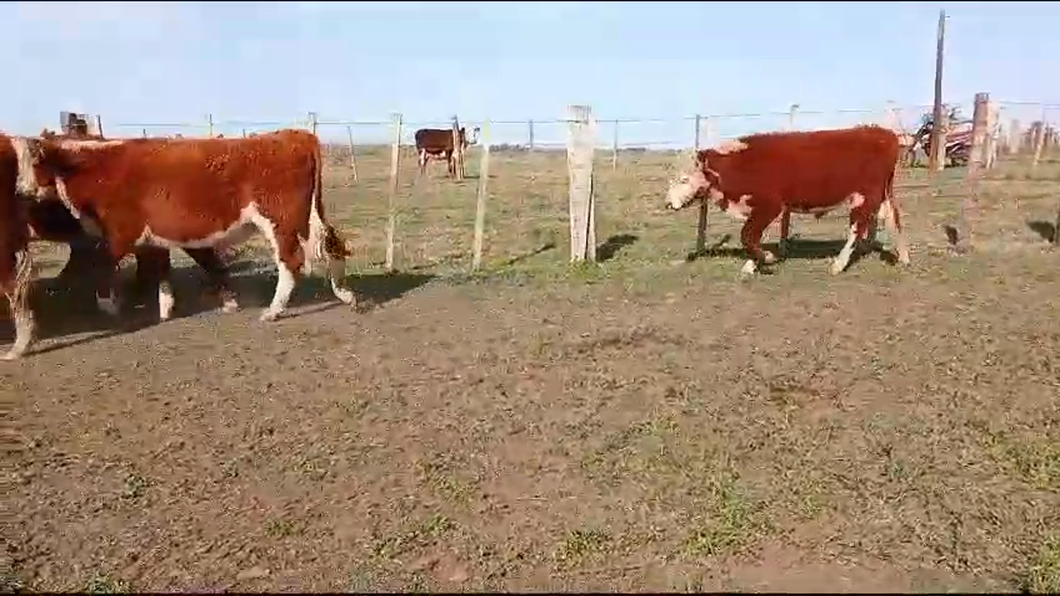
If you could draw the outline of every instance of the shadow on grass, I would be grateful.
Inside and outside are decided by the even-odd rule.
[[[1048,242],[1056,242],[1057,229],[1055,224],[1050,222],[1038,220],[1027,221],[1027,227],[1040,236],[1044,240]]]
[[[837,256],[845,244],[845,240],[818,240],[789,238],[786,253],[780,260],[798,259],[815,260],[832,258]],[[716,257],[740,259],[746,258],[746,254],[742,246],[725,246],[732,238],[732,234],[726,234],[716,242],[708,245],[703,251],[692,251],[686,257],[686,261],[691,262],[704,257]],[[859,250],[855,250],[847,267],[852,266],[870,253],[878,253],[881,259],[890,264],[895,264],[897,260],[895,255],[889,251],[882,250],[880,244],[865,245]],[[762,243],[762,248],[776,255],[780,253],[778,243]],[[760,267],[761,272],[769,273],[768,266]]]
[[[609,238],[597,248],[597,262],[605,262],[611,260],[624,248],[633,244],[639,240],[638,236],[631,234],[625,233],[613,235]]]

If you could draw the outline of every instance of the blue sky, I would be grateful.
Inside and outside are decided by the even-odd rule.
[[[620,142],[690,144],[693,125],[680,119],[695,114],[779,112],[798,102],[803,110],[882,109],[888,99],[907,106],[931,103],[937,10],[948,10],[945,100],[969,104],[975,91],[990,91],[995,99],[1060,102],[1060,5],[1049,3],[683,3],[531,2],[202,3],[0,3],[0,63],[6,79],[0,102],[0,130],[28,135],[56,125],[60,109],[100,113],[108,136],[139,135],[141,127],[118,124],[159,123],[202,124],[211,113],[221,132],[235,134],[255,120],[265,129],[293,125],[315,110],[323,121],[386,121],[391,112],[400,111],[412,127],[458,114],[465,120],[552,120],[563,117],[568,103],[589,103],[598,118],[655,118],[660,122],[620,125]],[[713,138],[785,126],[786,117],[714,121]],[[836,126],[878,116],[834,113],[799,118],[799,127]],[[492,142],[525,142],[527,125],[522,123],[494,125]],[[360,142],[387,139],[386,126],[360,125],[352,129]],[[537,125],[537,142],[563,143],[562,125]],[[1008,112],[1027,121],[1041,111],[1029,106]],[[323,126],[321,136],[345,139],[345,128]],[[600,143],[610,144],[610,126],[601,123]],[[168,134],[181,129],[162,126],[149,131]],[[1059,105],[1050,120],[1060,119]]]

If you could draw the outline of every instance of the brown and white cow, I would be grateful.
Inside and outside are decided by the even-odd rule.
[[[207,255],[245,241],[258,230],[270,241],[278,270],[278,283],[272,300],[259,319],[273,321],[285,311],[299,270],[308,267],[310,258],[326,259],[333,294],[344,303],[353,304],[353,292],[340,285],[349,251],[333,227],[325,221],[323,209],[320,142],[314,134],[301,130],[281,130],[249,139],[175,139],[151,138],[101,142],[53,141],[44,139],[31,144],[37,184],[44,186],[54,181],[58,196],[89,232],[95,229],[106,241],[111,262],[96,295],[101,309],[116,314],[113,274],[120,259],[138,247],[181,248]],[[220,287],[227,311],[235,307],[223,263],[213,263],[209,267],[200,262]],[[168,319],[173,305],[166,255],[159,291],[160,317]]]
[[[741,271],[744,275],[754,274],[761,264],[771,264],[777,259],[761,247],[761,236],[773,221],[787,212],[814,214],[819,218],[842,205],[850,206],[850,225],[848,240],[829,269],[833,275],[840,274],[848,264],[858,240],[864,240],[875,228],[875,218],[882,217],[895,240],[899,262],[909,264],[909,250],[901,230],[900,211],[893,195],[893,184],[899,153],[899,140],[893,131],[879,126],[859,126],[848,129],[754,134],[731,141],[717,148],[698,151],[690,171],[671,182],[666,198],[667,208],[678,210],[702,200],[709,200],[738,220],[743,220],[741,239],[748,258]]]
[[[21,357],[32,343],[35,328],[33,314],[29,300],[32,277],[32,263],[28,245],[30,237],[27,203],[21,196],[28,184],[26,178],[19,176],[19,150],[12,137],[0,134],[0,286],[7,299],[15,330],[14,342],[9,350],[0,359],[13,360]]]
[[[423,128],[416,131],[414,135],[419,162],[419,170],[421,175],[425,173],[427,164],[431,157],[439,157],[443,155],[447,162],[449,176],[456,176],[456,166],[454,156],[454,146],[452,129],[439,129]],[[464,127],[460,127],[458,134],[464,150],[469,146],[475,145],[480,131],[479,127],[473,128],[470,140],[466,135]]]

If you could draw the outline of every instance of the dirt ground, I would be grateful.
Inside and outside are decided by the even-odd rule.
[[[350,270],[361,304],[357,310],[337,304],[319,280],[303,280],[290,317],[269,325],[256,321],[276,282],[259,244],[246,249],[238,286],[244,311],[221,315],[195,268],[179,270],[176,319],[159,325],[150,298],[115,321],[95,312],[90,293],[62,290],[49,279],[64,256],[52,246],[35,248],[43,272],[34,301],[44,339],[25,360],[0,366],[0,406],[5,424],[2,579],[4,589],[119,591],[204,590],[493,590],[1060,591],[1060,254],[1047,244],[1060,195],[1060,164],[1005,163],[977,188],[971,254],[950,255],[942,227],[954,219],[966,189],[956,171],[935,188],[918,172],[904,174],[900,188],[914,263],[903,271],[870,254],[839,277],[828,276],[826,257],[839,252],[845,216],[794,219],[795,253],[768,275],[741,283],[737,253],[683,261],[694,241],[695,213],[663,213],[660,196],[677,157],[627,152],[615,171],[599,159],[599,266],[567,267],[564,155],[494,153],[484,273],[468,275],[478,157],[463,184],[445,179],[443,164],[415,186],[408,154],[401,194],[397,275],[381,276],[387,154],[364,151],[355,183],[341,154],[328,176],[328,214],[358,248]],[[711,215],[711,243],[738,230],[726,216]]]

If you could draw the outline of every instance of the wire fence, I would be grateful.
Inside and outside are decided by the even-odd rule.
[[[756,113],[701,114],[672,117],[623,117],[597,116],[596,144],[600,149],[679,150],[693,147],[697,140],[703,146],[752,133],[782,130],[816,130],[874,123],[894,127],[908,133],[914,132],[932,109],[931,105],[902,105],[889,102],[874,108],[819,110],[794,105],[787,111]],[[109,136],[216,136],[235,137],[284,128],[315,128],[322,141],[329,144],[389,145],[393,138],[392,121],[386,120],[331,119],[309,115],[284,121],[214,120],[212,115],[205,115],[200,122],[130,122],[104,123]],[[564,118],[490,119],[490,145],[500,148],[507,146],[533,149],[556,149],[566,147],[568,121]],[[1014,120],[1025,128],[1032,122],[1040,120],[1046,122],[1060,117],[1060,103],[1023,101],[994,101],[999,110],[999,121],[1006,130]],[[402,122],[401,145],[414,145],[414,133],[421,128],[450,129],[451,119],[423,121],[406,121]],[[947,103],[966,118],[971,118],[973,103],[969,102]],[[461,125],[469,129],[484,126],[482,119],[460,119]]]
[[[486,138],[466,154],[467,183],[452,183],[443,166],[427,165],[426,176],[419,176],[413,150],[415,131],[421,128],[450,129],[452,120],[403,121],[400,136],[402,147],[395,192],[391,200],[393,121],[348,120],[308,114],[285,121],[224,120],[205,115],[200,122],[168,123],[103,122],[106,137],[213,136],[237,137],[284,128],[314,129],[328,148],[329,165],[326,175],[328,212],[349,235],[355,266],[371,269],[391,262],[396,269],[468,269],[479,256],[487,267],[562,261],[570,231],[569,168],[565,155],[570,124],[566,118],[490,119]],[[839,128],[862,124],[881,124],[912,135],[932,112],[932,106],[886,103],[865,109],[819,110],[797,105],[782,112],[690,115],[667,118],[596,117],[597,168],[601,173],[593,191],[597,196],[601,247],[632,234],[641,238],[628,258],[682,258],[695,242],[695,217],[672,216],[659,209],[659,199],[681,152],[699,144],[702,148],[754,132]],[[999,126],[994,135],[1003,138],[1015,123],[1025,132],[1035,122],[1054,122],[1060,115],[1060,102],[995,101]],[[980,237],[1024,237],[1024,216],[1049,217],[1051,198],[1025,199],[1002,207],[1022,211],[991,216]],[[908,202],[922,211],[910,213],[914,246],[941,244],[937,226],[948,222],[953,213],[927,208],[928,202]],[[846,233],[845,213],[837,213],[818,222],[796,217],[792,227],[794,237],[837,238]],[[739,239],[739,227],[723,218],[711,219],[710,241],[727,235]],[[476,250],[478,195],[487,195],[481,253]],[[947,105],[968,121],[974,113],[974,101]],[[486,128],[484,120],[460,119],[461,126]],[[1002,176],[1025,176],[1009,164]],[[777,221],[766,234],[776,239],[780,229]],[[1044,175],[1053,176],[1055,165],[1050,157]],[[484,146],[490,147],[489,165],[483,160]],[[1042,154],[1055,156],[1059,150],[1050,147]],[[906,176],[914,186],[923,184]]]

